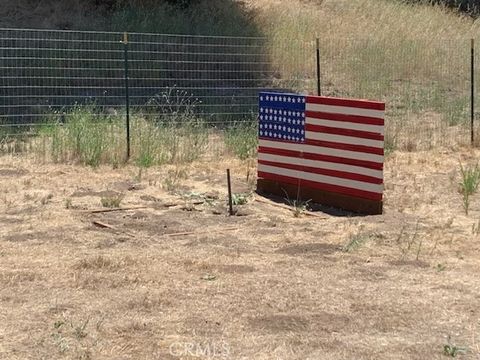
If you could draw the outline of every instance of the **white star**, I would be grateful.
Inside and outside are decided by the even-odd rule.
[[[262,108],[260,108],[260,112],[262,112],[263,114],[264,110],[263,108]]]
[[[275,132],[273,136],[275,137],[273,138],[277,138],[277,134]]]
[[[263,131],[260,131],[260,135],[263,136]]]
[[[291,141],[291,136],[290,135],[287,137],[289,141],[290,139]]]
[[[292,100],[289,96],[287,100],[288,102],[292,102],[290,101]]]
[[[271,133],[270,131],[269,136],[272,137],[272,132]]]
[[[283,127],[283,131],[286,131],[286,127],[284,125]]]
[[[277,130],[277,125],[274,125],[274,130]]]
[[[275,95],[274,101],[278,101],[278,97],[276,96]]]
[[[288,122],[290,125],[291,123],[291,119],[289,117]]]

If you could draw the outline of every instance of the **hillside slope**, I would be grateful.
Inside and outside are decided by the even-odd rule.
[[[297,22],[296,31],[310,32],[348,35],[371,35],[377,31],[385,36],[390,32],[400,36],[408,36],[414,34],[426,36],[473,36],[480,33],[480,22],[441,6],[413,5],[400,1],[384,0],[351,0],[347,1],[327,0],[236,0],[232,1],[204,0],[195,1],[194,9],[188,11],[176,9],[167,2],[156,1],[155,5],[145,0],[140,1],[145,5],[113,11],[111,1],[77,0],[58,1],[54,0],[4,0],[0,9],[0,27],[62,29],[107,30],[119,30],[124,27],[138,31],[147,30],[154,32],[199,32],[194,26],[189,30],[187,25],[199,17],[211,26],[215,23],[224,25],[224,31],[229,32],[229,27],[238,23],[238,14],[231,14],[245,11],[244,3],[256,13],[256,19],[262,19],[263,30],[268,30],[268,25],[289,24],[288,18]],[[242,14],[253,23],[254,19],[251,13]],[[167,17],[172,17],[177,23],[174,27]],[[208,32],[208,28],[201,29]],[[127,4],[136,3],[131,1]]]

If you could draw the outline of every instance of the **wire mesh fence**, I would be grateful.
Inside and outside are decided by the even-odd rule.
[[[198,134],[181,146],[193,148],[201,142],[217,156],[230,143],[237,149],[244,143],[253,148],[255,143],[247,136],[256,137],[254,129],[258,106],[258,91],[273,90],[315,94],[317,90],[316,39],[274,39],[243,37],[218,37],[132,33],[125,39],[123,33],[11,29],[0,29],[0,142],[10,150],[15,151],[41,143],[62,158],[61,149],[74,141],[73,153],[80,148],[79,138],[89,138],[83,142],[97,142],[97,151],[102,153],[107,142],[120,154],[126,146],[125,112],[128,104],[130,108],[132,145],[139,159],[157,151],[172,161],[172,153],[179,149],[178,140],[189,138],[191,133]],[[372,99],[386,101],[386,148],[413,150],[470,143],[471,69],[470,42],[465,40],[450,40],[434,44],[400,39],[395,43],[378,38],[366,39],[336,39],[319,37],[322,95]],[[168,150],[160,149],[158,142],[170,144]],[[200,128],[205,136],[200,140]],[[230,132],[231,128],[237,129],[237,133]]]
[[[325,95],[354,97],[383,100],[387,103],[386,120],[386,146],[408,150],[419,150],[442,146],[470,145],[471,95],[471,41],[466,39],[446,40],[434,44],[418,41],[411,41],[400,39],[394,43],[380,39],[365,39],[361,41],[344,39],[335,41],[335,46],[328,42],[321,45]]]

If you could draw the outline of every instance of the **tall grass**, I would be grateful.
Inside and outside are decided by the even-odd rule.
[[[380,0],[360,0],[338,1],[334,0],[300,1],[248,0],[245,7],[236,1],[198,0],[190,7],[180,7],[153,1],[124,2],[125,6],[117,8],[103,23],[103,29],[141,32],[247,36],[265,35],[267,39],[264,51],[271,65],[268,70],[272,80],[264,86],[315,93],[315,37],[319,37],[321,50],[322,88],[325,95],[356,97],[383,100],[387,102],[386,128],[387,150],[428,148],[432,146],[468,142],[469,66],[469,38],[480,39],[480,20],[474,20],[439,6],[415,5],[404,1]],[[142,110],[138,112],[132,124],[134,160],[141,166],[146,167],[167,162],[190,161],[206,150],[207,134],[203,119],[197,119],[192,113],[178,114],[173,106],[169,114],[151,115]],[[80,109],[75,109],[65,125],[57,129],[43,128],[43,134],[50,132],[52,141],[48,144],[52,158],[58,161],[80,161],[94,166],[102,162],[119,162],[124,158],[125,136],[121,119],[94,118],[92,108],[82,115]],[[230,151],[241,158],[252,157],[255,147],[253,132],[241,125],[226,129],[225,144]],[[480,81],[476,91],[480,94]],[[175,120],[170,121],[173,112]]]
[[[156,1],[144,2],[148,4],[141,5],[130,2],[125,2],[126,5],[119,7],[112,15],[110,21],[111,29],[115,31],[125,31],[192,35],[190,34],[232,36],[258,36],[259,33],[255,23],[251,21],[251,15],[246,7],[239,2],[233,1],[226,1],[198,0],[188,2],[190,6],[180,6],[166,2]]]
[[[124,129],[119,117],[99,114],[99,109],[92,105],[74,107],[70,112],[64,115],[62,122],[55,122],[55,119],[47,119],[47,125],[40,128],[39,132],[38,147],[44,156],[49,156],[55,162],[77,162],[95,167],[103,163],[107,163],[118,164],[122,159],[121,149],[125,149],[124,142]]]
[[[468,142],[470,38],[480,39],[480,20],[475,21],[440,6],[414,5],[402,1],[368,0],[337,1],[331,0],[305,2],[293,1],[279,3],[268,0],[255,1],[258,11],[256,20],[268,38],[274,69],[282,74],[281,79],[296,79],[301,72],[306,79],[315,79],[315,36],[319,37],[320,41],[323,94],[327,95],[374,99],[386,101],[387,105],[386,134],[395,138],[397,149],[422,148]],[[315,81],[307,81],[292,87],[298,91],[315,92]],[[478,82],[476,91],[480,91]]]
[[[64,123],[59,123],[42,127],[39,131],[39,136],[35,141],[37,151],[45,158],[51,159],[55,162],[71,162],[89,165],[95,167],[101,164],[110,164],[115,167],[126,160],[126,136],[125,121],[123,116],[112,116],[100,114],[100,110],[93,106],[74,108],[70,113],[66,114]],[[186,163],[194,161],[204,154],[208,143],[208,134],[207,129],[203,122],[199,119],[192,117],[179,123],[173,120],[163,123],[150,120],[140,115],[134,114],[131,119],[131,158],[139,167],[147,167],[169,163]]]
[[[464,167],[461,163],[460,166],[461,179],[460,186],[460,191],[463,197],[463,204],[466,215],[468,215],[470,204],[470,197],[477,191],[480,181],[480,168],[478,163],[474,166],[470,166]]]
[[[227,149],[234,155],[242,160],[245,160],[254,157],[256,154],[258,143],[258,129],[256,121],[246,121],[242,122],[239,122],[229,126],[225,130],[224,140]]]

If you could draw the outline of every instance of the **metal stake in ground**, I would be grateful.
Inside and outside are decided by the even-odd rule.
[[[471,145],[474,145],[474,129],[475,107],[475,103],[474,101],[475,91],[475,43],[474,39],[471,39]]]
[[[234,214],[233,207],[233,203],[231,187],[231,182],[230,169],[227,169],[227,180],[228,190],[229,208],[229,212],[230,216],[233,216]]]
[[[125,80],[125,84],[126,118],[126,129],[127,151],[127,161],[130,157],[130,109],[129,86],[129,72],[128,49],[128,35],[125,31],[123,43],[124,45],[124,60]]]
[[[321,96],[321,74],[320,55],[320,49],[319,38],[316,38],[316,50],[317,70],[317,95],[320,96]]]

